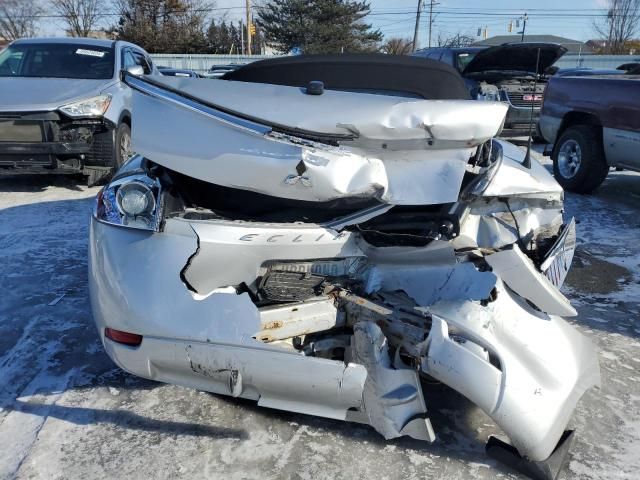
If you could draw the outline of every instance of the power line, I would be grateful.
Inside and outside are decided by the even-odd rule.
[[[607,9],[569,9],[527,9],[528,12],[542,12],[540,13],[531,13],[530,17],[544,18],[573,17],[592,18],[618,16],[623,16],[623,13],[618,14]],[[522,10],[506,9],[501,9],[498,11],[493,11],[486,9],[480,9],[457,7],[440,7],[432,12],[435,15],[452,17],[457,18],[473,18],[478,16],[495,17],[512,17]],[[373,9],[364,17],[373,16],[406,15],[409,14],[413,15],[415,12],[410,10],[380,11],[383,9]],[[246,7],[209,7],[189,10],[187,12],[200,13],[210,13],[220,11],[245,10]],[[11,18],[30,19],[42,19],[65,18],[65,15],[57,14],[46,14],[41,14],[14,16]],[[106,12],[98,15],[100,17],[108,17],[121,16],[122,12]],[[185,13],[184,9],[180,10],[169,11],[166,13]],[[431,4],[438,5],[436,1],[429,0]],[[8,18],[5,15],[0,18]]]

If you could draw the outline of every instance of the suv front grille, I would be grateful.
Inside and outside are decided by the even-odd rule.
[[[533,102],[534,108],[541,108],[542,104],[542,94],[540,93],[537,94],[529,93],[507,92],[507,96],[511,104],[516,107],[528,107],[530,108]]]

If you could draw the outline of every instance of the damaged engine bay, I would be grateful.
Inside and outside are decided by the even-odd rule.
[[[563,191],[540,164],[523,165],[523,151],[495,138],[507,109],[502,105],[461,100],[429,101],[359,93],[327,92],[315,97],[291,87],[224,81],[217,98],[203,100],[205,84],[169,78],[157,82],[130,76],[126,80],[135,90],[135,108],[144,119],[133,132],[137,155],[122,168],[98,196],[91,232],[90,274],[93,311],[107,351],[117,364],[136,375],[254,400],[263,406],[369,424],[387,439],[405,436],[427,441],[436,440],[420,379],[436,380],[461,393],[491,417],[509,438],[510,445],[493,438],[486,450],[534,478],[556,478],[573,435],[567,427],[576,404],[587,389],[599,384],[599,369],[593,345],[561,317],[577,313],[559,290],[569,269],[576,243],[575,221],[563,218]],[[275,111],[270,122],[246,117],[219,104],[221,98],[238,109],[240,95],[256,99],[259,90],[269,89],[260,111]],[[365,112],[340,125],[334,103],[354,100]],[[291,110],[269,108],[270,102],[282,102],[285,95],[300,108],[299,118]],[[120,345],[113,331],[138,334],[140,343]],[[180,126],[172,132],[160,121],[168,115]],[[310,108],[319,113],[313,122],[308,120]]]

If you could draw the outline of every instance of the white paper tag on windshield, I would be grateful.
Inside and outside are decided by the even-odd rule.
[[[100,58],[104,57],[105,53],[104,51],[98,51],[83,49],[77,49],[75,53],[81,55],[91,56]]]

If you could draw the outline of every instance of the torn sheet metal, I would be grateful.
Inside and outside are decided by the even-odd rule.
[[[458,263],[451,242],[434,241],[424,248],[392,247],[367,251],[367,258],[370,265],[364,291],[368,293],[402,290],[421,306],[428,306],[440,301],[456,299],[464,299],[476,301],[487,299],[495,285],[496,277],[492,272],[482,272],[471,262]]]
[[[367,369],[367,378],[364,386],[363,399],[363,406],[370,424],[387,439],[395,438],[405,435],[421,440],[435,441],[435,436],[430,421],[426,416],[426,408],[417,371],[407,368],[394,368],[391,363],[387,341],[379,326],[370,322],[357,322],[354,327],[354,337],[353,360]]]
[[[483,194],[484,197],[519,196],[535,193],[555,193],[562,194],[563,190],[546,168],[533,158],[531,162],[531,168],[527,168],[522,165],[525,155],[524,151],[511,143],[501,140],[497,140],[503,149],[503,165],[496,173],[493,179]]]
[[[198,248],[194,252],[183,272],[184,277],[196,292],[204,294],[218,288],[230,285],[252,284],[261,273],[261,268],[266,262],[280,259],[295,260],[348,258],[359,258],[365,256],[350,232],[339,233],[333,230],[313,225],[281,225],[246,222],[212,221],[189,222],[178,219],[172,219],[166,223],[182,224],[193,230],[199,239]]]
[[[354,197],[378,199],[382,203],[406,205],[422,205],[453,202],[457,199],[467,163],[475,146],[492,137],[499,130],[505,110],[498,102],[431,101],[343,92],[327,92],[318,98],[312,98],[291,87],[261,85],[238,82],[216,82],[215,86],[208,82],[198,86],[216,97],[229,89],[245,100],[239,107],[257,108],[255,101],[273,102],[271,96],[255,97],[248,94],[255,89],[273,89],[279,105],[278,114],[272,119],[297,128],[308,128],[322,135],[355,131],[359,141],[340,142],[340,146],[298,141],[294,137],[271,135],[204,114],[163,97],[134,91],[133,107],[139,120],[133,128],[132,137],[134,149],[154,162],[186,175],[219,185],[290,199],[318,202]],[[395,140],[403,142],[399,147],[392,144]],[[163,76],[162,83],[172,79]],[[349,125],[348,129],[336,125]]]
[[[494,273],[515,292],[532,303],[542,311],[552,315],[567,316],[576,316],[577,312],[571,305],[569,301],[548,278],[541,273],[532,262],[520,249],[516,244],[510,249],[501,251],[485,257],[486,262],[492,267]]]
[[[539,235],[546,236],[553,236],[557,234],[563,223],[563,204],[560,198],[554,194],[537,195],[526,198],[512,198],[494,199],[475,202],[471,204],[460,227],[459,236],[452,242],[456,249],[470,248],[501,249],[521,240],[528,244]]]
[[[352,326],[359,322],[367,322],[379,325],[384,335],[394,346],[402,348],[402,352],[418,358],[423,354],[425,343],[431,324],[431,317],[425,311],[417,309],[418,305],[402,291],[390,292],[377,292],[372,300],[344,291],[339,290],[331,293],[336,295],[340,306],[344,308],[349,325]]]
[[[536,311],[498,280],[495,299],[484,306],[476,302],[442,302],[428,308],[434,320],[428,342],[428,348],[422,364],[423,371],[460,392],[485,411],[504,431],[521,454],[535,461],[545,460],[552,452],[566,428],[577,402],[586,390],[601,383],[597,355],[591,342],[561,318]]]

